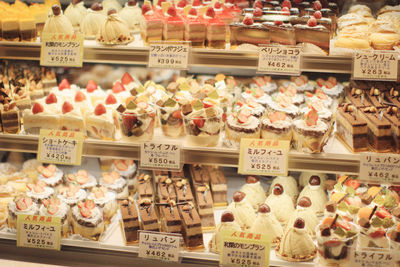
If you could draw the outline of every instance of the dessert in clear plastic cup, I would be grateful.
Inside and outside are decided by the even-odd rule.
[[[334,218],[332,217],[326,217],[316,228],[316,235],[318,255],[318,264],[321,266],[333,266],[337,267],[342,266],[348,266],[350,260],[352,247],[356,245],[356,241],[359,235],[359,229],[356,224],[341,220],[337,220],[334,229],[330,229],[330,225]]]
[[[154,127],[156,112],[152,105],[145,102],[140,102],[136,105],[128,104],[125,110],[120,109],[122,105],[118,108],[121,112],[119,117],[121,128],[122,133],[124,137],[132,141],[149,141],[153,139],[154,131]]]
[[[177,104],[174,106],[170,106],[158,107],[158,114],[160,123],[163,134],[168,137],[177,138],[181,137],[185,135],[185,133],[182,114],[181,111],[179,104],[175,102]]]
[[[261,138],[263,139],[282,140],[286,140],[291,141],[293,136],[292,123],[292,119],[283,112],[276,111],[268,113],[265,117],[261,119]]]
[[[184,123],[186,131],[187,144],[193,146],[210,147],[217,146],[219,142],[220,135],[222,124],[222,109],[215,107],[209,107],[207,108],[193,111],[184,117]]]
[[[395,267],[396,266],[400,266],[400,224],[398,224],[396,228],[394,228],[387,232],[387,239],[389,240],[389,244],[390,248],[391,249],[394,256]]]
[[[225,126],[226,136],[227,139],[232,141],[239,145],[241,138],[260,138],[260,119],[252,115],[252,111],[246,106],[241,108],[236,112],[234,112],[228,116]]]

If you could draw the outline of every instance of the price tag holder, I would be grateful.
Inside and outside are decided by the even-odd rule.
[[[160,260],[164,261],[179,262],[179,252],[181,248],[181,242],[182,234],[173,234],[161,233],[145,231],[140,231],[139,236],[139,257],[143,258]]]
[[[37,248],[55,250],[60,250],[61,228],[61,219],[60,217],[19,214],[17,217],[17,246],[20,247]]]
[[[73,165],[81,165],[83,142],[84,138],[83,133],[79,132],[70,131],[54,130],[49,130],[41,129],[40,132],[37,157],[37,160],[41,162],[54,164]]]
[[[357,267],[363,267],[367,266],[372,267],[380,267],[395,266],[395,257],[393,251],[389,250],[379,249],[364,249],[360,250],[352,249],[351,254],[350,261],[348,266]]]
[[[382,51],[374,51],[369,51],[371,52],[363,51],[358,51],[353,54],[353,68],[352,79],[359,80],[368,80],[391,81],[397,81],[398,75],[398,52]]]
[[[245,232],[228,231],[222,233],[222,237],[220,245],[222,249],[220,256],[220,264],[223,266],[258,266],[260,267],[269,266],[269,262],[271,241],[271,237],[261,234],[256,234]]]
[[[290,142],[285,140],[252,139],[242,138],[240,143],[239,166],[238,172],[242,174],[267,175],[268,176],[287,176],[288,170],[288,155]]]
[[[302,53],[300,48],[295,46],[282,46],[269,45],[260,48],[259,52],[258,69],[257,69],[259,73],[263,73],[283,75],[295,75],[297,76],[301,74],[301,65]]]
[[[179,143],[167,143],[154,141],[141,143],[140,152],[140,168],[160,169],[181,170],[181,163],[180,165],[181,158],[181,147]]]
[[[41,37],[41,46],[40,61],[40,65],[45,66],[78,67],[82,67],[83,51],[83,46],[84,38],[83,34],[76,34],[72,35],[64,34],[43,34]]]
[[[400,155],[387,153],[382,154],[374,153],[362,153],[360,160],[360,175],[359,173],[360,180],[373,183],[392,184],[400,184]]]
[[[190,42],[156,42],[150,43],[149,52],[149,57],[148,68],[156,68],[175,69],[184,70],[188,69],[189,54],[190,48]]]

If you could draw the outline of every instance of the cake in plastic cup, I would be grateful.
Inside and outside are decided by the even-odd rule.
[[[162,131],[165,136],[173,138],[178,138],[184,136],[185,134],[182,115],[180,105],[176,101],[169,97],[161,106],[158,106],[158,113],[159,119],[161,126]]]
[[[232,141],[239,146],[241,138],[256,138],[256,139],[260,138],[260,119],[252,115],[252,111],[246,106],[241,108],[236,112],[234,112],[228,116],[225,126],[225,131],[227,139]]]
[[[356,242],[359,232],[357,225],[340,219],[336,220],[332,228],[331,225],[335,219],[334,217],[326,217],[316,228],[316,236],[318,252],[318,262],[319,266],[324,266],[347,267],[350,260],[352,247],[356,245]]]
[[[387,233],[387,237],[389,241],[390,249],[391,249],[393,254],[394,254],[394,258],[395,266],[400,266],[400,224],[398,224],[397,227],[394,228]]]
[[[219,142],[220,135],[222,124],[222,110],[219,108],[214,106],[205,108],[196,109],[196,103],[194,106],[194,110],[183,117],[186,131],[187,139],[187,144],[191,146],[210,147],[217,146]]]
[[[292,129],[292,119],[284,113],[279,111],[275,111],[273,112],[269,112],[265,117],[261,119],[261,138],[264,139],[281,140],[285,140],[292,141],[293,132]]]
[[[130,141],[134,141],[138,142],[143,141],[149,141],[153,139],[154,131],[154,127],[156,112],[152,105],[148,103],[144,102],[135,103],[134,101],[130,101],[126,107],[120,105],[117,110],[119,113],[119,117],[121,129],[124,139],[128,139]]]

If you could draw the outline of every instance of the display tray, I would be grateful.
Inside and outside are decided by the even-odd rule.
[[[324,147],[324,152],[315,154],[290,150],[289,157],[289,170],[296,171],[316,171],[330,173],[344,172],[350,174],[358,174],[359,170],[360,158],[358,154],[351,153],[333,134]],[[221,141],[219,145],[215,147],[196,147],[186,145],[184,139],[171,139],[163,136],[161,129],[157,128],[154,134],[153,140],[169,143],[173,141],[181,143],[182,155],[181,159],[182,163],[193,163],[214,164],[228,166],[237,166],[239,161],[239,150],[236,148],[229,148]],[[123,140],[117,141],[108,141],[88,138],[84,141],[83,152],[83,156],[96,157],[100,155],[104,157],[111,157],[139,159],[140,149],[140,143],[127,142]],[[22,134],[0,134],[0,150],[36,153],[38,146],[38,136],[32,135],[26,135]],[[221,136],[220,140],[224,140],[224,136]]]
[[[80,237],[76,235],[61,239],[61,246],[69,246],[79,248],[83,248],[90,249],[96,250],[122,252],[131,253],[135,256],[137,256],[139,248],[135,245],[125,246],[124,239],[119,222],[120,214],[118,213],[98,242],[88,240],[84,240]],[[199,260],[204,260],[213,265],[217,266],[219,263],[219,255],[208,251],[208,245],[213,235],[212,231],[207,233],[203,233],[203,240],[205,247],[205,252],[191,251],[186,251],[184,250],[180,252],[180,257],[184,259]],[[235,191],[237,191],[245,182],[245,177],[237,174],[237,168],[224,168],[223,171],[227,178],[227,186],[228,190],[227,195],[229,203],[230,202]],[[270,259],[270,266],[316,266],[316,260],[309,262],[290,262],[279,259],[275,254],[275,250],[271,248]],[[10,229],[3,228],[0,232],[0,239],[16,240],[16,233],[9,230]],[[99,168],[95,160],[91,159],[87,159],[83,164],[90,167],[87,169],[92,173],[96,175],[96,169]],[[265,191],[267,191],[273,178],[267,177],[260,177],[260,181]],[[225,209],[224,207],[213,210],[216,225],[218,225],[222,214]],[[67,170],[68,167],[62,168]]]

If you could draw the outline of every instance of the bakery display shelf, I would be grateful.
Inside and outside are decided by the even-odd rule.
[[[194,70],[199,68],[238,69],[255,72],[257,68],[258,60],[257,52],[251,50],[247,51],[231,50],[215,50],[203,48],[192,48],[191,55],[189,64]],[[95,41],[85,40],[83,61],[89,63],[102,63],[119,64],[142,65],[147,65],[148,59],[149,48],[142,45],[140,41],[124,46],[104,46],[98,45]],[[350,56],[330,56],[306,54],[303,57],[302,71],[313,72],[336,73],[351,73],[352,59]],[[33,60],[40,60],[40,42],[30,42],[32,43],[2,41],[0,44],[0,59]]]
[[[107,261],[112,262],[109,257],[115,256],[126,261],[121,264],[124,265],[128,263],[132,266],[141,262],[149,264],[151,261],[138,258],[138,253],[139,249],[137,245],[127,246],[125,245],[122,231],[119,222],[120,214],[117,213],[118,219],[113,221],[109,226],[99,242],[73,238],[61,239],[61,252],[48,251],[47,260],[51,259],[54,254],[58,262],[65,260],[69,261],[68,265],[71,265],[70,259],[71,255],[80,254],[81,259],[85,258],[88,262],[104,265],[103,259],[97,259],[98,255],[102,255],[106,257]],[[208,245],[212,237],[213,232],[207,232],[203,234],[203,240],[206,247],[204,251],[191,251],[181,250],[180,255],[182,265],[187,264],[196,264],[193,266],[219,266],[219,255],[208,251]],[[227,193],[228,201],[231,201],[234,193],[237,190],[245,183],[243,176],[238,175],[236,168],[223,168],[224,173],[227,177]],[[271,248],[270,259],[270,266],[305,267],[317,266],[316,260],[308,262],[290,262],[282,260],[275,255],[274,248]],[[16,233],[9,232],[5,229],[0,229],[0,246],[4,247],[4,251],[12,251],[15,247]],[[23,251],[24,256],[30,255],[34,259],[41,256],[37,249],[33,250],[22,248],[17,248],[16,253]],[[214,217],[216,225],[220,222],[222,213],[226,209],[221,207],[214,210]],[[260,177],[260,182],[263,188],[267,191],[271,183],[272,179],[265,177]],[[153,266],[168,266],[167,262],[156,261],[152,260],[150,265]],[[93,160],[84,164],[93,168]],[[174,262],[175,266],[181,266]],[[118,265],[113,262],[112,266]]]
[[[359,170],[359,155],[351,153],[347,149],[336,137],[332,137],[328,142],[324,149],[324,153],[314,154],[292,151],[289,153],[289,170],[296,171],[316,171],[330,173],[338,173],[358,174]],[[211,148],[186,146],[183,142],[182,147],[182,162],[190,164],[196,163],[213,164],[237,167],[239,158],[239,151],[236,149],[228,148],[221,146]],[[118,141],[105,141],[88,138],[84,141],[83,152],[83,156],[93,157],[97,157],[101,156],[106,157],[139,159],[139,153],[140,147],[138,143]],[[0,150],[21,152],[36,153],[38,146],[38,136],[30,135],[0,134]],[[156,132],[154,140],[169,142],[172,139],[167,139]]]

